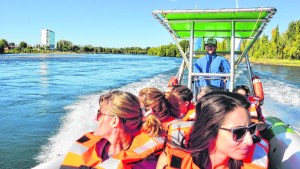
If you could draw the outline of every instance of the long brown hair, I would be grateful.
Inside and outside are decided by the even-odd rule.
[[[208,149],[210,141],[213,139],[215,139],[222,124],[223,124],[224,120],[228,114],[238,107],[242,107],[247,110],[250,105],[246,99],[246,98],[237,93],[218,91],[216,92],[211,92],[206,95],[197,102],[196,109],[196,118],[187,146],[188,149],[191,150],[194,163],[201,168],[207,168],[210,160]],[[229,169],[240,169],[243,163],[239,160],[231,159],[229,161]]]

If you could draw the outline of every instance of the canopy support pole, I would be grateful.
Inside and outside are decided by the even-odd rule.
[[[230,67],[230,84],[229,89],[230,93],[232,91],[234,87],[233,88],[234,82],[234,70],[235,72],[234,65],[234,61],[235,45],[235,21],[232,21],[231,24],[232,29],[231,32],[231,52]]]
[[[188,79],[188,86],[186,86],[190,89],[192,89],[192,82],[193,78],[192,74],[193,70],[193,61],[192,63],[194,52],[194,22],[191,22],[191,26],[190,39],[189,57],[189,62],[190,64],[188,65],[189,69],[189,73],[187,74],[189,74]]]
[[[182,63],[178,71],[177,76],[179,84],[181,84],[182,80],[185,67],[185,62],[186,61],[182,60]]]
[[[258,32],[252,40],[248,46],[247,45],[243,52],[240,56],[235,63],[235,68],[237,69],[239,64],[242,60],[252,47],[253,45],[261,34],[262,32],[262,30],[259,30]]]
[[[178,40],[174,35],[174,34],[171,33],[171,37],[172,37],[175,43],[175,44],[177,47],[184,60],[186,65],[189,65],[189,61],[188,61],[186,53],[185,54],[181,47]]]

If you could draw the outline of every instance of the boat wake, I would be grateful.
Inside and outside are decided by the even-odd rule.
[[[263,82],[264,83],[265,99],[263,107],[264,107],[266,111],[265,113],[266,115],[275,116],[279,118],[287,124],[291,126],[296,131],[300,132],[300,121],[299,123],[300,116],[299,112],[300,108],[300,95],[299,88],[296,86],[291,84],[287,84],[281,81],[274,79]]]

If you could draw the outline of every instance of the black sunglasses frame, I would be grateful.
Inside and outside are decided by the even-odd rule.
[[[233,137],[232,137],[234,141],[241,142],[245,136],[248,131],[249,131],[251,135],[254,135],[256,133],[258,124],[254,123],[256,124],[251,124],[250,126],[246,127],[238,127],[230,129],[220,127],[219,129],[225,130],[230,132],[232,133]],[[242,135],[238,137],[238,134],[236,134],[238,130],[245,130],[243,134]],[[255,130],[251,130],[252,127],[255,127]]]

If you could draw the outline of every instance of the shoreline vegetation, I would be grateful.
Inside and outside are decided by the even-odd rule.
[[[300,20],[290,22],[288,29],[284,33],[280,33],[278,26],[272,30],[270,39],[267,35],[262,35],[255,43],[249,51],[248,54],[251,62],[259,64],[279,65],[290,66],[300,66]],[[32,46],[23,41],[17,45],[13,42],[9,42],[4,39],[0,39],[0,53],[11,54],[27,53],[30,54],[132,54],[149,55],[165,57],[181,57],[180,53],[175,44],[169,43],[171,44],[154,47],[148,47],[144,48],[138,47],[111,48],[105,47],[95,47],[91,45],[86,45],[82,46],[73,44],[71,41],[63,40],[58,41],[54,50],[50,50],[48,46],[42,46],[38,45]],[[222,41],[218,41],[217,51],[227,51],[230,46],[228,39],[223,39]],[[179,43],[183,51],[188,51],[189,44],[189,40],[181,40]],[[250,40],[243,40],[240,46],[242,52],[250,41]],[[196,51],[203,51],[204,47],[203,46]]]
[[[296,60],[282,59],[261,59],[263,58],[257,59],[249,57],[250,61],[250,62],[255,64],[270,65],[287,66],[293,66],[300,67],[300,60]],[[29,53],[32,54],[55,54],[59,55],[68,54],[86,54],[84,53],[69,52],[65,52],[55,51],[54,52],[44,53]],[[112,53],[100,53],[103,54],[114,54]],[[176,57],[174,56],[163,56],[166,57]],[[4,53],[7,54],[16,54],[14,53]],[[21,54],[29,54],[27,53],[18,53]],[[85,53],[87,54],[92,54],[90,53]],[[244,63],[244,58],[243,61]],[[146,53],[145,55],[147,55]],[[226,58],[228,58],[227,56]]]

